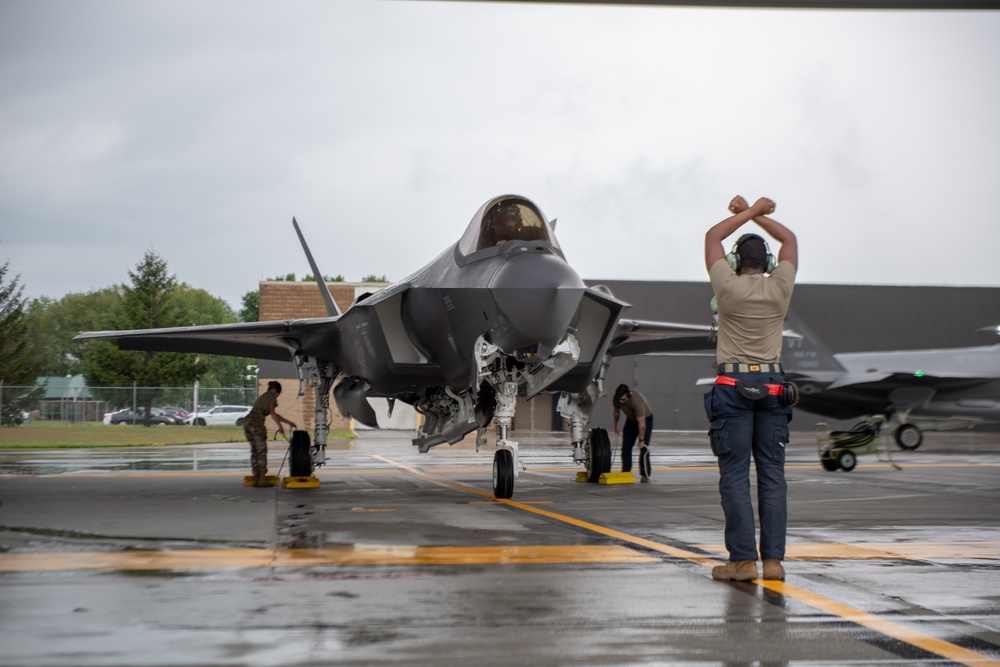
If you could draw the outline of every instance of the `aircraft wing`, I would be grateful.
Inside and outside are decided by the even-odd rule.
[[[116,340],[120,349],[127,350],[201,353],[285,361],[292,361],[295,351],[316,351],[320,345],[328,351],[330,344],[330,334],[339,335],[338,317],[295,320],[271,321],[138,330],[81,332],[73,340]]]
[[[681,352],[707,350],[715,350],[716,346],[714,325],[701,325],[654,321],[622,319],[618,323],[608,350],[610,356],[624,356],[660,352]]]

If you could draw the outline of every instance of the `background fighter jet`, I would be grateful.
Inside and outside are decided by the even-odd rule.
[[[1000,345],[955,348],[832,354],[815,335],[790,311],[785,326],[803,334],[801,338],[786,338],[782,359],[786,380],[796,382],[801,392],[799,408],[834,419],[850,419],[884,414],[894,428],[897,444],[904,449],[917,449],[922,441],[921,429],[940,430],[969,427],[991,421],[1000,423]],[[989,328],[982,331],[1000,333],[1000,328]]]
[[[496,425],[497,437],[493,469],[494,494],[509,499],[518,470],[517,443],[508,438],[518,396],[533,397],[544,391],[559,394],[557,409],[569,424],[574,460],[586,466],[591,482],[610,469],[610,445],[605,429],[585,429],[596,400],[604,394],[604,377],[612,355],[715,348],[710,326],[627,320],[620,317],[627,306],[602,287],[588,287],[566,261],[549,223],[535,204],[522,197],[506,195],[490,200],[477,211],[460,240],[414,274],[375,293],[361,296],[341,314],[323,281],[317,278],[329,317],[297,320],[127,331],[83,332],[76,339],[116,338],[120,349],[206,353],[294,362],[303,386],[308,383],[316,393],[315,435],[312,444],[292,441],[291,475],[306,476],[324,462],[331,388],[340,412],[374,428],[378,423],[367,397],[383,397],[411,404],[426,419],[413,443],[422,453],[441,443],[455,443],[474,430],[481,445],[488,425]],[[322,276],[296,223],[292,220],[315,276]]]

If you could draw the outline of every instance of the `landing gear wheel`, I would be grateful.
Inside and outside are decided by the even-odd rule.
[[[292,477],[308,477],[312,475],[312,464],[310,452],[310,438],[308,432],[303,430],[296,430],[291,433],[289,449],[290,449],[290,473]]]
[[[842,450],[837,457],[837,464],[846,472],[852,471],[856,466],[857,459],[855,454],[848,450]]]
[[[821,457],[821,463],[824,469],[832,472],[836,471],[839,467],[837,460],[832,454],[828,453],[824,453]]]
[[[898,445],[901,449],[910,451],[915,450],[922,444],[923,435],[918,427],[912,424],[902,424],[895,432],[895,438]]]
[[[498,449],[495,453],[493,465],[493,484],[494,496],[499,499],[509,499],[513,496],[514,480],[514,460],[512,452],[508,449]]]
[[[590,434],[589,455],[587,458],[587,465],[588,481],[592,483],[598,483],[600,479],[600,475],[610,471],[611,463],[611,446],[607,431],[603,428],[596,427],[591,429]]]

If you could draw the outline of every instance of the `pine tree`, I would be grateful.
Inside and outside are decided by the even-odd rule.
[[[9,263],[5,263],[0,269],[0,379],[3,383],[3,390],[0,394],[0,425],[20,424],[22,413],[32,410],[41,393],[23,388],[35,386],[38,371],[37,358],[29,334],[26,316],[26,302],[23,296],[23,287],[19,283],[19,277],[6,281]]]
[[[195,355],[183,353],[120,350],[113,341],[93,341],[88,344],[83,357],[84,374],[88,384],[98,393],[102,393],[101,386],[122,386],[135,384],[140,388],[139,403],[145,406],[146,424],[149,425],[150,408],[159,387],[191,384],[203,372],[204,364],[198,363]],[[129,275],[132,285],[122,285],[122,297],[113,318],[116,330],[144,329],[183,326],[190,324],[178,302],[178,283],[176,277],[168,273],[167,261],[148,250],[143,259]],[[126,397],[105,395],[106,400],[123,404],[129,402]]]

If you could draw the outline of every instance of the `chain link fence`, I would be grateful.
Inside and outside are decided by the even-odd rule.
[[[206,412],[214,407],[226,405],[251,407],[257,396],[257,386],[235,387],[202,387],[197,385],[184,387],[109,386],[95,387],[69,385],[56,387],[6,385],[0,381],[0,414],[4,414],[4,407],[9,408],[30,394],[40,392],[31,411],[21,415],[23,420],[55,420],[71,422],[102,422],[109,413],[130,410],[138,424],[142,421],[145,405],[174,412],[180,410],[188,414]]]

